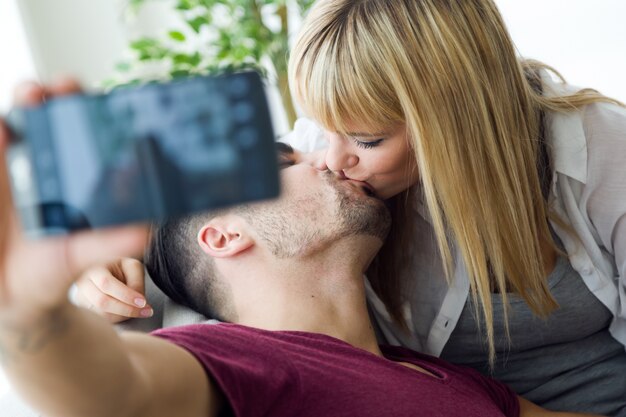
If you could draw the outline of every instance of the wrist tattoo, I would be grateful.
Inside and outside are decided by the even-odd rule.
[[[4,366],[9,364],[11,361],[12,356],[9,351],[2,342],[1,340],[0,343],[0,365]]]
[[[0,330],[4,334],[4,338],[0,337],[0,362],[5,366],[16,360],[17,356],[21,354],[30,355],[37,354],[52,342],[58,339],[66,332],[69,327],[69,320],[63,312],[55,311],[35,325],[25,329],[13,327],[5,326]]]

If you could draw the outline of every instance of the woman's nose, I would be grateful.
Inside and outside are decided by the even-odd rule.
[[[351,152],[341,138],[329,138],[329,146],[326,153],[326,166],[331,170],[337,172],[351,168],[358,164],[358,156]]]

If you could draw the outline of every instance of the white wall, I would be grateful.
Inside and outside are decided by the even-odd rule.
[[[86,84],[90,85],[107,77],[116,62],[120,59],[122,51],[126,43],[122,15],[112,0],[19,0],[20,10],[37,71],[41,81],[48,81],[60,75],[75,74]]]
[[[594,88],[626,103],[626,0],[496,0],[508,26],[514,41],[522,55],[540,60],[556,68],[570,84]]]
[[[0,113],[6,111],[10,105],[13,87],[18,80],[31,79],[36,76],[35,68],[25,35],[18,9],[17,4],[15,0],[0,0],[0,109]]]
[[[135,24],[128,25],[125,21],[123,7],[125,0],[1,0],[0,6],[0,54],[2,61],[0,68],[0,111],[6,110],[10,99],[10,91],[17,80],[32,78],[36,74],[43,80],[49,80],[55,76],[70,73],[76,75],[89,86],[109,76],[115,63],[122,59],[128,38],[143,34],[156,34],[175,24],[175,18],[168,14],[168,1],[164,0],[146,10]],[[626,101],[626,82],[622,79],[626,73],[626,24],[622,21],[626,16],[626,2],[622,0],[496,0],[512,33],[513,38],[522,54],[541,60],[556,67],[573,84],[597,88],[604,93]],[[15,3],[19,3],[24,25],[20,26]],[[28,38],[28,45],[24,37],[25,31]]]

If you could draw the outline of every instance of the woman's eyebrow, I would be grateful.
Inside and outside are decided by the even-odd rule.
[[[369,138],[386,136],[386,132],[369,133],[361,132],[348,132],[347,134],[348,136],[357,137],[361,137],[365,138],[365,137]]]

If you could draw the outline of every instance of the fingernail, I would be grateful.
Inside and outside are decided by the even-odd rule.
[[[146,300],[141,298],[135,298],[134,301],[135,305],[141,308],[143,308],[146,304]]]
[[[147,308],[140,311],[140,315],[143,317],[152,317],[153,313],[153,309],[151,308]]]

